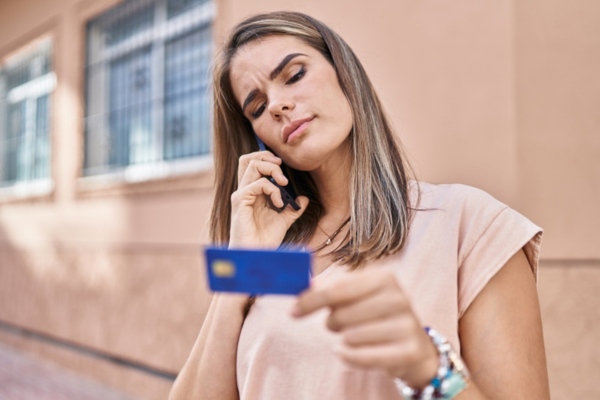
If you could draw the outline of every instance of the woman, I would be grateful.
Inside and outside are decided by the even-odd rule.
[[[238,248],[277,248],[288,243],[299,244],[314,252],[311,288],[298,297],[263,296],[249,302],[245,296],[216,294],[195,345],[171,392],[171,399],[400,399],[404,398],[487,399],[549,399],[541,323],[534,281],[542,231],[523,217],[479,190],[459,185],[431,185],[409,181],[399,148],[373,89],[358,59],[341,38],[320,22],[302,14],[281,12],[255,16],[237,26],[217,59],[214,73],[216,192],[211,224],[212,241]],[[269,206],[268,197],[277,208],[283,206],[280,190],[263,176],[272,176],[279,185],[294,187],[300,210],[287,206],[280,213]],[[254,134],[264,141],[271,151],[258,151]]]

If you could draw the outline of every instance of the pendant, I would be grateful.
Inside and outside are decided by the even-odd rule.
[[[331,242],[331,238],[328,238],[325,243],[326,246],[330,245],[332,241]]]

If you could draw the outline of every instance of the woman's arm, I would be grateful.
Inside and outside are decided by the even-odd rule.
[[[457,400],[480,399],[545,400],[550,398],[540,311],[534,277],[524,252],[520,250],[506,264],[490,281],[469,307],[459,322],[459,331],[462,349],[462,356],[471,374],[472,386],[457,396]]]
[[[187,361],[174,384],[169,399],[233,400],[239,398],[236,377],[236,365],[237,347],[242,325],[244,320],[243,308],[247,299],[247,295],[215,294],[197,340]],[[284,206],[279,188],[264,177],[271,176],[282,186],[286,186],[288,182],[280,167],[282,161],[270,152],[263,151],[246,154],[240,157],[238,169],[238,190],[231,195],[232,210],[229,248],[276,248],[281,244],[286,232],[292,224],[305,211],[309,201],[306,196],[299,196],[296,200],[300,206],[300,211],[287,206],[282,212],[275,211],[268,206],[267,196],[271,196],[271,201],[278,207]]]
[[[459,332],[464,360],[471,373],[471,382],[468,388],[456,396],[456,400],[483,400],[508,399],[549,400],[549,392],[540,314],[534,278],[524,253],[520,250],[498,272],[475,299],[459,322]],[[384,369],[393,377],[401,378],[409,385],[416,388],[424,388],[437,373],[438,358],[434,345],[422,328],[407,299],[398,285],[391,270],[364,269],[320,284],[308,290],[300,296],[293,314],[298,318],[327,306],[331,311],[326,324],[332,331],[341,333],[343,341],[336,351],[345,361],[359,367]]]
[[[243,307],[247,299],[246,295],[216,294],[213,298],[208,312],[190,356],[178,376],[170,393],[169,400],[190,399],[215,400],[235,400],[239,398],[236,379],[236,362],[237,346],[243,320]]]

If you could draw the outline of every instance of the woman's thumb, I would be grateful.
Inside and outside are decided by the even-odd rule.
[[[282,213],[286,218],[288,223],[288,228],[303,214],[307,207],[309,203],[309,199],[305,196],[299,196],[295,199],[300,208],[300,209],[296,211],[291,206],[287,206]]]

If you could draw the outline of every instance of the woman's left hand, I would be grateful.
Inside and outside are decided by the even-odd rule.
[[[324,307],[331,309],[326,324],[330,330],[341,333],[342,339],[341,345],[334,350],[343,360],[357,367],[382,369],[388,372],[390,376],[401,378],[411,387],[424,388],[437,373],[438,363],[437,350],[419,322],[392,271],[385,269],[370,268],[315,282],[308,290],[301,294],[293,311],[294,317],[302,317]]]

